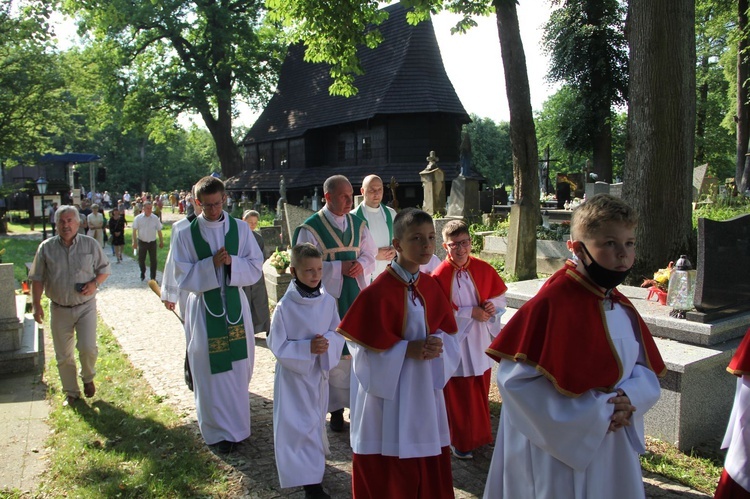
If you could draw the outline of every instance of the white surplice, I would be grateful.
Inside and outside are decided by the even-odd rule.
[[[396,217],[396,211],[385,205],[381,204],[376,208],[372,208],[363,203],[361,205],[363,214],[366,220],[376,248],[387,247],[392,245],[391,230],[389,230],[384,210],[389,210],[392,220]],[[367,279],[369,283],[385,270],[390,261],[386,260],[378,260],[376,259],[374,263],[374,269]],[[354,214],[359,207],[358,205],[351,213]]]
[[[350,435],[353,452],[359,454],[376,454],[403,458],[426,457],[440,455],[442,447],[450,445],[450,435],[444,398],[443,389],[457,367],[459,357],[458,334],[451,335],[441,331],[435,335],[443,340],[443,352],[440,357],[428,361],[406,358],[407,342],[426,338],[425,309],[419,298],[406,300],[406,326],[403,340],[384,352],[375,352],[352,342],[348,342],[353,358],[353,370],[358,381],[356,397],[352,397],[356,407],[352,410]],[[408,282],[411,277],[395,263],[392,267]]]
[[[461,361],[454,375],[456,377],[463,377],[482,376],[492,365],[492,359],[484,353],[501,328],[501,323],[500,319],[506,310],[506,298],[505,294],[488,299],[495,305],[495,314],[486,322],[475,321],[471,316],[473,307],[479,306],[476,288],[470,276],[464,271],[455,271],[453,280],[451,301],[459,308],[455,314],[458,330],[462,335],[460,354]]]
[[[293,282],[275,308],[267,343],[277,360],[274,382],[273,425],[274,431],[274,448],[279,480],[282,488],[321,483],[325,468],[325,457],[328,451],[325,423],[328,401],[328,371],[338,364],[344,344],[344,338],[335,331],[340,321],[335,299],[322,289],[322,295],[312,298],[302,297]],[[330,342],[326,353],[318,355],[311,354],[311,341],[317,333],[323,336]]]
[[[745,375],[738,378],[733,406],[724,439],[721,448],[728,448],[724,466],[730,477],[741,487],[750,492],[750,375]]]
[[[420,265],[420,271],[429,275],[433,274],[432,273],[442,262],[437,255],[433,254],[430,260],[427,264]]]
[[[638,454],[645,452],[643,415],[656,403],[660,395],[660,387],[656,374],[644,366],[643,350],[635,335],[636,319],[621,305],[615,304],[614,309],[605,311],[606,324],[621,362],[623,375],[617,384],[627,395],[637,409],[630,419],[631,426],[607,433],[614,406],[606,401],[615,395],[591,390],[575,398],[564,396],[533,367],[523,363],[503,360],[499,363],[497,379],[503,402],[495,448],[484,494],[484,498],[529,499],[589,499],[599,497],[643,498],[645,494]]]
[[[188,218],[184,218],[172,224],[171,233],[170,248],[166,260],[162,275],[161,292],[161,300],[171,302],[177,304],[177,311],[180,317],[184,317],[186,302],[189,292],[180,289],[175,275],[174,252],[175,241],[177,240],[176,235],[179,231],[189,227],[190,225]]]
[[[187,228],[177,232],[174,250],[175,275],[180,289],[189,292],[185,307],[185,320],[187,339],[187,348],[193,379],[198,423],[204,440],[210,445],[225,440],[238,443],[251,435],[248,385],[251,379],[254,359],[253,321],[245,293],[239,290],[247,341],[248,359],[233,361],[231,371],[211,374],[205,315],[206,311],[203,293],[221,286],[224,299],[226,286],[241,288],[255,282],[260,278],[263,256],[247,224],[237,220],[239,243],[238,254],[232,256],[230,276],[225,270],[225,266],[215,267],[211,257],[199,261],[193,244],[191,230]],[[210,246],[213,254],[225,245],[225,235],[229,228],[229,215],[224,211],[222,221],[210,222],[201,215],[197,218],[202,237]]]

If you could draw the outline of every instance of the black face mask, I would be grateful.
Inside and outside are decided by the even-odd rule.
[[[312,296],[320,296],[320,291],[322,284],[322,279],[315,288],[306,285],[300,281],[295,277],[293,281],[295,285],[298,289],[302,291],[306,294]]]
[[[591,261],[590,265],[583,264],[589,276],[593,282],[605,289],[608,290],[612,289],[622,283],[628,275],[631,269],[624,271],[616,271],[607,269],[598,264],[593,258],[585,245],[582,242],[581,245]]]

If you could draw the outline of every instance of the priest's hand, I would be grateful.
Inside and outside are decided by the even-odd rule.
[[[342,261],[342,275],[353,278],[355,278],[363,273],[364,270],[361,264],[356,260],[349,260],[347,261]]]
[[[424,340],[413,340],[408,343],[406,353],[406,357],[418,360],[430,360],[439,357],[443,350],[442,347],[443,343],[441,338],[431,335]]]
[[[396,255],[395,249],[391,246],[382,247],[378,248],[378,251],[376,255],[376,260],[387,261],[391,261]]]
[[[227,250],[223,246],[213,255],[213,262],[215,267],[217,268],[223,265],[231,265],[231,257]]]
[[[167,310],[174,311],[175,309],[175,302],[167,301],[169,300],[164,300],[163,302]]]
[[[326,353],[329,347],[329,343],[327,339],[321,335],[317,334],[314,339],[311,340],[310,348],[312,355],[318,355]]]
[[[623,390],[617,388],[616,395],[608,400],[609,403],[614,405],[613,412],[608,430],[608,432],[613,432],[625,426],[630,426],[630,419],[632,415],[636,410],[636,407],[632,405],[630,400]]]
[[[479,322],[486,322],[493,316],[484,308],[480,306],[475,306],[477,307],[472,307],[472,311],[471,315],[472,319],[473,319]]]

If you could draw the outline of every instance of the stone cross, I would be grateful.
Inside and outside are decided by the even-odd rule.
[[[550,163],[558,161],[557,159],[550,159],[550,148],[548,144],[545,149],[543,159],[539,160],[540,166],[540,192],[544,194],[549,194],[551,191],[549,176]]]
[[[427,171],[432,171],[438,168],[437,163],[439,162],[439,158],[436,156],[435,151],[430,151],[430,152],[429,156],[425,159],[428,161],[428,164],[424,171],[429,172]]]

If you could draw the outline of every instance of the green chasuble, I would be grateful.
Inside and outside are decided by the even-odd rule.
[[[312,215],[301,225],[295,231],[292,243],[296,245],[300,229],[305,228],[313,234],[322,252],[324,261],[345,260],[354,260],[358,258],[360,251],[360,243],[365,226],[365,222],[357,216],[346,214],[347,220],[347,229],[343,232],[329,222],[321,210]],[[338,306],[340,317],[344,315],[359,293],[359,286],[356,279],[347,276],[343,276],[341,295],[338,299]]]
[[[209,357],[211,373],[215,374],[232,370],[232,361],[247,359],[247,343],[243,319],[242,305],[239,293],[239,288],[235,286],[226,286],[221,282],[219,287],[204,292],[205,313],[209,350]],[[197,218],[190,223],[192,240],[199,260],[213,257],[210,245],[202,238]],[[238,255],[239,239],[238,228],[236,219],[229,217],[229,230],[226,234],[224,247],[230,255]],[[221,288],[225,287],[225,299],[222,298]]]

